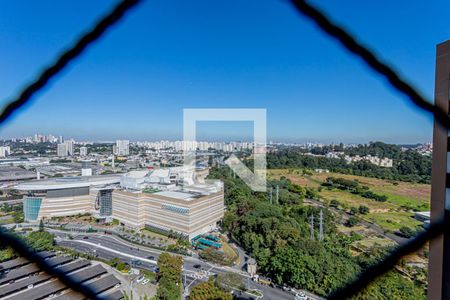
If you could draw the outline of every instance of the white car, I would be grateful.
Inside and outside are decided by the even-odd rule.
[[[295,299],[296,300],[308,300],[308,298],[304,292],[298,292],[297,294],[296,292]]]
[[[140,276],[137,280],[137,283],[139,283],[145,279],[145,277],[144,276]]]
[[[148,284],[147,283],[151,280],[147,279],[144,279],[146,280],[142,281],[142,285]]]

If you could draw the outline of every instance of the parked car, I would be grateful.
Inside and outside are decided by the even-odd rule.
[[[201,265],[200,264],[196,264],[192,266],[196,269],[202,268],[201,267]]]
[[[295,298],[295,300],[308,300],[308,298],[305,293],[300,291],[301,292],[296,293]]]
[[[147,283],[151,280],[147,279],[144,279],[146,280],[142,281],[142,285],[148,284]]]
[[[145,279],[145,276],[140,276],[137,280],[138,284],[139,283]]]

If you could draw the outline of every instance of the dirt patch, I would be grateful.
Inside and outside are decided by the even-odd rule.
[[[391,211],[391,210],[386,208],[384,209],[378,208],[380,209],[374,209],[370,212],[375,213],[385,213]]]
[[[430,198],[431,190],[431,186],[429,185],[416,184],[412,185],[407,185],[403,183],[401,183],[395,188],[395,192],[398,194],[413,198],[425,199],[429,199]]]

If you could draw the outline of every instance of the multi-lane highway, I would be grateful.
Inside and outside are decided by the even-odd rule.
[[[52,231],[56,236],[56,244],[69,248],[71,248],[79,252],[88,253],[103,259],[109,260],[116,257],[128,262],[134,259],[140,261],[140,267],[148,270],[152,270],[156,264],[158,257],[162,252],[158,250],[131,244],[117,237],[109,235],[93,234],[79,234],[73,237],[73,239],[69,239],[66,232]],[[277,288],[261,285],[251,280],[246,273],[229,267],[217,266],[193,257],[183,256],[183,277],[186,282],[185,285],[189,289],[196,284],[207,279],[208,276],[228,272],[233,272],[241,275],[246,286],[250,289],[256,289],[262,292],[264,296],[260,299],[294,299],[294,293]],[[320,299],[311,294],[310,299]]]

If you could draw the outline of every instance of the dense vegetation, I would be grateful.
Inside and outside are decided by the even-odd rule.
[[[7,214],[12,216],[12,219],[14,223],[20,223],[24,221],[23,206],[23,204],[11,205],[7,203],[3,203],[0,207],[0,212]]]
[[[267,162],[268,168],[296,168],[319,169],[327,169],[334,172],[386,179],[425,183],[429,183],[431,176],[431,157],[422,155],[413,150],[402,151],[400,146],[376,142],[365,145],[360,145],[356,147],[341,149],[336,150],[343,150],[344,154],[352,156],[358,155],[363,156],[369,155],[381,157],[385,157],[393,159],[394,163],[392,168],[381,167],[365,161],[354,162],[349,164],[343,159],[306,155],[307,150],[298,148],[290,147],[283,148],[276,152],[267,154]],[[329,146],[327,147],[314,148],[309,151],[314,154],[323,155],[334,149]]]
[[[182,264],[182,257],[177,255],[171,255],[167,252],[163,252],[158,258],[158,265],[159,269],[158,278],[158,282],[157,299],[164,300],[177,300],[181,298],[181,292],[182,284],[181,280]]]
[[[29,247],[36,251],[51,250],[55,248],[54,239],[54,235],[48,232],[43,231],[35,231],[31,232],[26,236],[21,236],[17,235],[17,238],[21,239],[30,246]],[[5,261],[17,257],[17,253],[9,246],[2,244],[0,246],[0,261]],[[0,229],[3,230],[5,229]]]
[[[200,251],[199,256],[203,259],[207,261],[212,262],[217,264],[231,266],[233,262],[231,259],[226,256],[223,252],[216,250],[212,248],[207,248],[207,249]]]
[[[389,198],[385,195],[380,195],[373,192],[369,190],[369,187],[362,185],[355,180],[350,180],[342,178],[328,177],[324,183],[322,183],[322,186],[331,189],[336,188],[341,190],[345,190],[363,197],[366,198],[381,202],[384,202]]]
[[[264,193],[253,193],[240,179],[230,177],[228,169],[211,169],[210,177],[222,179],[225,184],[225,199],[228,210],[225,215],[223,222],[223,226],[237,242],[257,260],[260,271],[274,280],[278,284],[287,284],[294,287],[306,289],[319,295],[325,296],[354,278],[373,261],[372,257],[358,256],[353,256],[350,251],[350,245],[354,238],[340,234],[336,231],[334,218],[329,210],[323,208],[324,240],[318,242],[318,224],[319,208],[303,205],[302,200],[307,193],[306,189],[285,179],[268,183],[280,186],[280,199],[279,204],[269,202],[268,196]],[[397,272],[393,271],[365,291],[361,299],[424,299],[424,292],[425,288],[403,277]],[[316,221],[314,235],[311,236],[309,222],[312,214]]]
[[[192,288],[189,299],[194,300],[212,300],[210,299],[219,300],[231,300],[233,299],[232,295],[226,292],[216,285],[212,276],[208,281],[200,283]]]
[[[229,300],[233,299],[231,292],[234,291],[244,291],[245,287],[242,281],[241,275],[234,273],[225,273],[219,274],[215,277],[210,277],[208,281],[197,285],[192,289],[190,295],[190,299],[195,300]]]

